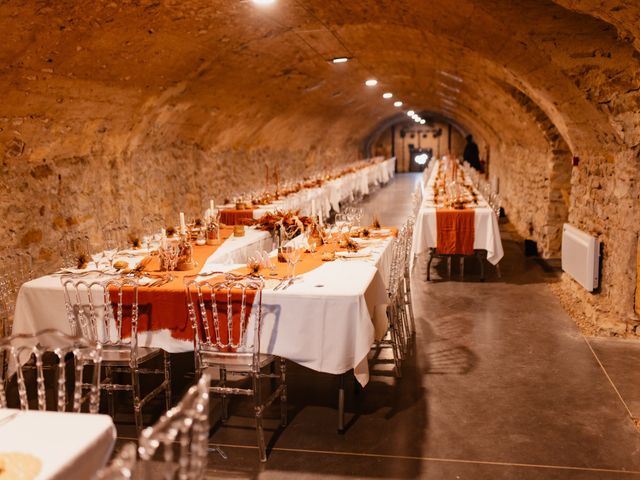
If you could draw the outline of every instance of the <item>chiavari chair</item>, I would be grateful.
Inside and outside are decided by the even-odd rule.
[[[53,409],[61,412],[66,411],[81,412],[83,403],[88,403],[88,412],[98,414],[101,355],[101,348],[98,343],[82,337],[68,335],[55,329],[49,329],[33,334],[19,334],[0,339],[0,350],[9,359],[7,371],[0,372],[0,407],[7,408],[7,392],[4,387],[10,383],[5,381],[15,377],[18,395],[18,403],[21,410],[28,410],[35,403],[37,410]],[[45,382],[45,367],[51,371],[55,371],[54,385],[52,389],[47,389]],[[33,391],[35,383],[35,394],[36,402],[29,402],[29,391]],[[47,391],[53,392],[55,398],[47,397]],[[3,378],[8,373],[10,378]],[[84,381],[86,375],[90,380]],[[54,403],[53,408],[51,408],[52,399]]]
[[[260,461],[265,462],[267,458],[263,427],[263,413],[279,397],[281,406],[280,417],[282,427],[286,426],[287,420],[285,369],[285,360],[278,357],[260,352],[260,335],[262,320],[262,291],[264,284],[262,280],[254,277],[229,276],[222,280],[214,278],[205,282],[191,281],[186,286],[190,318],[194,334],[194,348],[196,371],[201,374],[209,368],[218,368],[220,375],[219,381],[210,387],[211,392],[221,396],[222,402],[222,421],[227,422],[227,400],[230,395],[252,396],[254,400],[254,412]],[[250,379],[250,385],[245,388],[238,388],[228,384],[228,375],[235,375]],[[261,380],[267,378],[278,381],[268,398],[263,399]],[[275,364],[279,364],[279,372],[275,373]],[[268,372],[263,372],[267,367],[271,367]]]
[[[102,347],[102,363],[105,373],[100,389],[107,392],[109,403],[109,413],[114,416],[113,392],[126,391],[131,393],[136,427],[139,434],[143,427],[142,409],[150,400],[164,392],[166,409],[171,407],[171,398],[170,359],[167,352],[159,348],[140,346],[138,338],[139,305],[138,298],[139,280],[135,278],[113,278],[105,281],[83,277],[63,276],[61,280],[64,291],[68,322],[73,332],[84,337],[99,342]],[[141,376],[153,376],[161,380],[147,395],[141,395]],[[116,374],[124,374],[130,377],[130,383],[116,382]],[[162,360],[162,369],[147,366],[158,359]]]

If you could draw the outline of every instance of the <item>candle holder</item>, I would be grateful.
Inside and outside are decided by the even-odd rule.
[[[178,245],[179,253],[176,268],[179,271],[186,271],[196,269],[197,263],[193,257],[193,247],[189,239],[189,235],[181,235]]]
[[[207,245],[220,245],[220,212],[215,210],[207,220],[205,236]]]

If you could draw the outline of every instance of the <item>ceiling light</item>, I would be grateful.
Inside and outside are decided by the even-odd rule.
[[[369,79],[365,81],[365,85],[368,86],[376,86],[378,82],[376,79]]]
[[[333,58],[332,61],[334,64],[345,63],[349,61],[349,58],[347,57],[335,57],[337,58]]]
[[[412,117],[415,113],[413,110],[409,110],[407,113],[408,116]]]
[[[423,125],[427,122],[426,121],[425,119],[421,119],[419,123]]]
[[[402,101],[395,101],[393,105],[395,106],[393,107],[400,107],[404,104],[403,103]]]
[[[419,123],[421,121],[420,117],[414,117],[414,121],[417,123]]]
[[[276,0],[252,0],[252,1],[254,4],[263,6],[266,5],[270,5],[276,2],[274,1]]]
[[[384,92],[382,96],[384,99],[388,99],[393,97],[393,94],[389,92]]]

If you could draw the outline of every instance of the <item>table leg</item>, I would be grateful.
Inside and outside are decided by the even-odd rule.
[[[345,375],[341,374],[339,377],[338,402],[338,434],[344,434],[344,393]]]

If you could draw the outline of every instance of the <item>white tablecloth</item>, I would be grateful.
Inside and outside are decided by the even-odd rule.
[[[110,457],[116,438],[116,432],[111,418],[106,415],[29,411],[20,411],[16,417],[6,423],[0,425],[0,452],[18,452],[34,455],[42,461],[42,469],[36,479],[82,480],[91,479],[100,468],[104,467]],[[0,409],[0,421],[18,410]]]
[[[412,258],[425,252],[437,246],[437,232],[436,209],[433,200],[433,192],[432,187],[438,170],[437,165],[438,161],[434,161],[431,168],[426,172],[426,178],[419,183],[417,192],[421,198],[421,205],[416,217],[412,249],[413,251]],[[504,255],[497,218],[495,214],[483,199],[479,196],[479,205],[475,210],[474,231],[475,229],[474,249],[487,250],[487,260],[494,265],[498,263]]]
[[[387,322],[384,305],[387,301],[386,288],[390,269],[393,237],[373,241],[360,251],[371,255],[361,259],[336,260],[325,264],[307,274],[285,291],[265,290],[262,298],[267,312],[271,312],[264,321],[261,351],[279,355],[312,369],[338,375],[353,368],[359,381],[364,385],[368,380],[367,354],[374,339],[384,334]],[[33,280],[23,285],[19,293],[14,324],[14,333],[32,333],[47,328],[55,328],[69,333],[60,276],[50,275]],[[173,338],[169,330],[139,332],[139,345],[159,347],[171,353],[193,351],[192,342]],[[245,260],[237,264],[215,263],[215,254],[203,265],[202,272],[229,271],[244,265]]]
[[[367,356],[375,337],[379,340],[386,331],[387,321],[385,305],[388,297],[386,292],[392,253],[392,237],[360,250],[371,253],[370,257],[362,259],[337,260],[327,263],[303,275],[301,279],[285,290],[265,289],[263,293],[263,309],[265,313],[261,339],[261,351],[283,357],[314,370],[334,374],[341,374],[353,369],[357,379],[364,387],[369,379]],[[231,270],[240,266],[229,266],[219,265],[217,269]]]
[[[71,334],[66,315],[63,292],[59,275],[47,275],[27,282],[21,288],[18,294],[14,318],[13,333],[34,333],[45,328],[54,328]],[[202,271],[212,271],[218,264],[229,264],[246,263],[248,256],[254,255],[256,251],[271,250],[273,246],[272,238],[268,232],[247,228],[244,237],[230,237],[212,254],[204,265],[200,267]],[[163,342],[158,340],[165,336],[170,338],[168,332],[140,333],[139,338],[142,346],[162,346]],[[192,350],[192,345],[188,342],[181,342],[171,346],[169,351],[174,353]],[[116,256],[114,260],[126,260],[132,267],[144,257],[121,257]],[[97,275],[86,279],[100,277]]]
[[[321,210],[326,218],[332,207],[336,212],[340,212],[340,202],[353,199],[356,194],[368,195],[370,187],[385,184],[394,177],[396,158],[392,158],[376,163],[339,178],[325,182],[321,187],[304,189],[299,192],[292,194],[270,204],[257,207],[253,211],[253,218],[258,219],[267,213],[279,210],[300,210],[301,215],[310,215]],[[232,204],[218,206],[222,208],[235,208]],[[312,212],[312,205],[315,205],[315,212]]]

